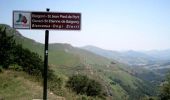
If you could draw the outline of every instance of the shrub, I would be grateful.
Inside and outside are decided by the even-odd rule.
[[[71,77],[70,77],[67,83],[67,87],[68,87],[70,88],[78,94],[84,94],[90,96],[95,96],[100,95],[102,90],[101,85],[101,84],[94,80],[90,79],[86,76],[82,75],[75,75]]]
[[[94,80],[90,80],[88,84],[87,95],[90,96],[95,96],[100,94],[101,90],[101,85],[97,82]]]

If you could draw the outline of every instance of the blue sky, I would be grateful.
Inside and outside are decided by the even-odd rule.
[[[46,8],[50,8],[50,11],[55,12],[81,12],[82,16],[82,31],[50,31],[50,35],[49,42],[52,43],[68,43],[74,46],[78,46],[92,45],[100,47],[105,49],[116,50],[151,50],[156,49],[160,50],[165,49],[170,49],[170,0],[66,0],[8,0],[1,0],[0,12],[1,14],[0,19],[0,23],[7,24],[12,26],[12,10],[35,11],[46,11]],[[27,37],[35,40],[39,42],[44,43],[44,31],[38,30],[19,30],[22,34]]]

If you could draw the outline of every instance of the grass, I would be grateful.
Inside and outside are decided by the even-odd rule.
[[[126,90],[125,92],[122,87],[120,85],[116,84],[117,85],[112,85],[112,87],[111,87],[114,93],[112,94],[114,94],[113,97],[117,100],[127,100],[128,96],[129,97],[127,93],[126,94]]]
[[[1,73],[0,74],[0,99],[9,100],[27,100],[38,99],[42,99],[42,95],[43,93],[42,94],[43,89],[39,82],[36,82],[36,77],[32,78],[34,77],[30,76],[23,72],[17,72],[9,70],[8,70]],[[49,100],[61,100],[62,97],[57,96],[48,91],[48,96]]]
[[[43,83],[39,82],[43,80],[36,80],[39,78],[32,76],[31,76],[22,71],[20,72],[9,70],[2,70],[4,71],[0,73],[0,99],[9,100],[27,100],[38,99],[42,99],[43,95],[42,96],[43,92],[42,84]],[[62,97],[60,96],[55,95],[53,92],[49,91],[48,92],[48,100],[84,100],[102,100],[101,98],[97,97],[91,97],[83,95],[78,95],[74,92],[64,86],[64,88],[63,86],[60,92],[59,90],[60,94],[62,92]]]
[[[76,64],[80,62],[79,58],[72,54],[68,53],[64,52],[66,51],[54,50],[56,51],[49,51],[49,60],[50,58],[49,62],[50,64],[59,65],[59,66],[64,65],[69,67],[70,66],[76,65]]]

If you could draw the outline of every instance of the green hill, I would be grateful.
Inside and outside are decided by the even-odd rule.
[[[142,97],[155,95],[155,90],[153,86],[143,80],[138,78],[134,75],[133,70],[130,69],[123,64],[117,62],[95,54],[85,50],[71,46],[70,44],[64,44],[56,43],[54,44],[49,44],[49,63],[50,69],[54,70],[55,74],[58,75],[64,79],[64,82],[66,82],[69,76],[77,74],[81,74],[86,75],[91,78],[96,80],[102,84],[103,89],[104,93],[103,93],[106,97],[106,99],[117,100],[138,100],[142,98]],[[18,44],[22,44],[24,48],[28,48],[30,50],[34,52],[36,52],[43,57],[44,48],[44,44],[39,43],[35,41],[22,36],[19,32],[12,28],[7,25],[0,24],[0,28],[2,28],[6,27],[8,35],[14,35],[15,40]],[[73,94],[64,87],[63,96],[67,99],[73,100],[73,99],[75,95],[74,92]],[[80,97],[81,96],[77,95],[76,96]],[[16,80],[15,77],[14,80]],[[95,99],[95,97],[92,98]]]

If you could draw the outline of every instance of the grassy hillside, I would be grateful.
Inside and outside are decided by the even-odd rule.
[[[23,72],[18,72],[10,70],[8,70],[1,73],[0,74],[0,78],[1,82],[0,87],[0,99],[5,100],[27,100],[38,99],[42,99],[42,93],[43,87],[42,89],[41,83],[37,82],[35,77],[30,76],[27,74]],[[64,97],[55,96],[57,95],[52,94],[52,92],[48,92],[48,96],[50,100],[56,100],[58,99],[60,100]]]
[[[65,84],[69,76],[76,74],[82,74],[86,75],[91,78],[96,80],[101,83],[104,91],[103,93],[106,97],[106,99],[117,100],[136,100],[142,98],[143,96],[147,96],[154,95],[154,90],[152,86],[144,81],[138,78],[134,75],[133,70],[129,69],[125,65],[98,55],[92,53],[82,49],[74,47],[68,44],[61,44],[58,43],[54,44],[50,44],[49,47],[49,64],[50,68],[54,70],[56,74],[63,78],[64,80],[64,84]],[[29,49],[32,51],[36,52],[43,57],[44,45],[33,40],[23,37],[20,33],[6,25],[0,25],[0,27],[7,27],[8,34],[10,35],[14,35],[14,37],[17,43],[21,43],[24,47]],[[71,100],[82,97],[81,95],[77,95],[71,91],[64,87],[63,92],[62,90],[63,95],[66,99]],[[95,99],[97,98],[93,97],[91,98]],[[14,78],[13,78],[11,79],[18,80]],[[20,83],[23,84],[25,83]],[[22,87],[17,87],[20,88]],[[97,100],[99,99],[98,97]]]

